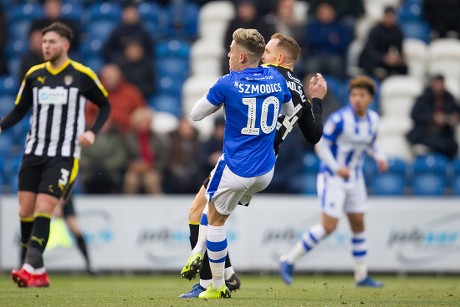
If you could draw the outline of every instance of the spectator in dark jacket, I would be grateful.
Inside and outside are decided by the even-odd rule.
[[[423,3],[422,12],[423,16],[431,26],[433,33],[433,38],[444,37],[449,36],[453,36],[458,38],[460,35],[460,1],[456,0],[424,0]]]
[[[397,74],[407,74],[407,66],[403,54],[402,46],[403,38],[403,34],[401,29],[397,23],[397,16],[394,8],[390,7],[386,7],[382,21],[373,28],[371,30],[369,34],[365,45],[359,59],[359,66],[365,70],[367,74],[371,75],[381,80],[390,75]]]
[[[37,29],[29,33],[29,51],[21,56],[21,60],[19,78],[19,82],[21,82],[28,70],[33,66],[44,62],[42,47],[42,35],[41,30]]]
[[[73,32],[73,37],[71,43],[71,51],[77,51],[80,41],[80,26],[76,21],[72,20],[62,17],[62,2],[59,0],[45,0],[43,6],[45,16],[43,19],[39,19],[32,21],[29,31],[30,33],[36,30],[41,30],[48,26],[54,22],[59,22],[63,23],[69,27]]]
[[[305,36],[305,40],[308,51],[308,56],[306,62],[306,69],[308,73],[315,73],[319,72],[326,74],[333,75],[341,79],[345,78],[345,60],[348,46],[353,37],[353,33],[351,29],[341,21],[337,20],[334,7],[327,3],[323,3],[318,8],[314,19],[307,23]]]
[[[130,42],[135,41],[139,42],[142,45],[146,55],[153,56],[153,42],[147,30],[142,25],[138,10],[135,4],[129,4],[124,7],[122,14],[122,21],[114,30],[109,37],[103,49],[103,56],[107,62],[111,62],[115,61],[117,56],[122,55],[125,48]]]
[[[144,47],[139,41],[133,40],[125,46],[123,54],[116,57],[115,61],[121,69],[126,79],[131,83],[136,85],[141,91],[146,99],[155,91],[155,76],[153,66],[153,61],[151,56],[145,53]]]
[[[411,113],[411,116],[414,122],[414,128],[408,133],[407,137],[410,142],[415,145],[424,145],[431,151],[442,154],[450,158],[456,157],[458,146],[455,136],[455,129],[459,122],[460,114],[460,109],[454,98],[445,88],[443,76],[438,75],[433,77],[429,86],[420,97],[418,97]]]

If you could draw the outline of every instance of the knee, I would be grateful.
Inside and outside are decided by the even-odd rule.
[[[18,213],[20,218],[33,218],[34,213],[34,209],[33,208],[29,208],[25,206],[21,206]]]
[[[337,227],[337,223],[324,223],[323,226],[326,233],[326,235],[328,235],[335,231],[336,227]]]

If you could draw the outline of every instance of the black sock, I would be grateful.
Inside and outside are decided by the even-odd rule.
[[[192,249],[196,246],[198,238],[199,230],[199,224],[193,224],[189,223],[190,235],[189,240],[190,238],[191,247]]]
[[[50,225],[50,217],[44,214],[40,214],[42,215],[35,216],[31,236],[29,241],[28,246],[25,263],[29,264],[34,268],[40,268],[44,266],[43,259],[43,253],[46,247],[47,242],[49,237]]]
[[[20,220],[21,236],[21,248],[20,259],[20,263],[21,267],[24,264],[28,245],[31,235],[34,222],[34,218],[21,218]]]
[[[77,242],[77,245],[85,260],[87,268],[88,267],[90,266],[90,263],[86,245],[84,237],[80,234],[79,235],[75,237]]]

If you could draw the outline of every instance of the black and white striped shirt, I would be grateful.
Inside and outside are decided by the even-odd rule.
[[[16,109],[20,109],[21,119],[31,107],[32,113],[30,120],[30,129],[27,136],[25,150],[25,154],[32,154],[38,156],[54,157],[58,156],[80,158],[80,150],[78,138],[85,130],[85,109],[86,99],[90,100],[100,107],[106,104],[105,109],[107,117],[109,108],[107,98],[108,94],[92,70],[75,61],[68,60],[60,69],[52,69],[49,63],[40,64],[32,67],[26,74],[16,99]],[[4,129],[17,123],[17,118],[8,119],[8,115],[1,123],[1,128]],[[92,131],[97,132],[103,123],[93,126]]]

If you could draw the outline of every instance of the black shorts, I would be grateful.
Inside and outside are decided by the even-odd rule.
[[[44,157],[32,155],[24,155],[19,172],[19,191],[25,191],[48,194],[58,198],[65,197],[76,177],[78,172],[78,159],[71,157]]]

